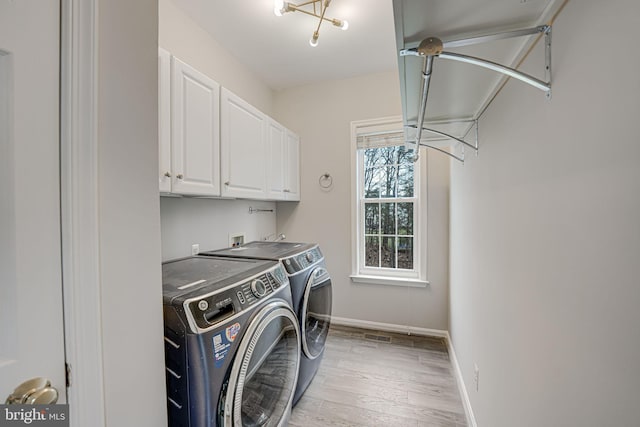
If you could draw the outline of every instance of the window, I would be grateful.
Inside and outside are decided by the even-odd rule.
[[[412,152],[406,150],[404,146],[391,146],[387,147],[360,149],[359,155],[363,173],[363,184],[359,194],[364,238],[363,258],[365,267],[376,268],[390,268],[408,270],[414,270],[414,203],[415,199],[414,186],[414,169]]]
[[[420,162],[414,163],[412,151],[405,148],[401,121],[380,120],[382,121],[352,122],[352,147],[354,151],[354,190],[353,253],[353,280],[374,283],[424,285],[424,264],[421,260],[423,238],[420,234],[423,210],[420,198]]]

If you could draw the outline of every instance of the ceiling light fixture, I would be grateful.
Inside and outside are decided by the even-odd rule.
[[[325,17],[326,10],[329,6],[331,0],[315,0],[307,1],[297,4],[292,3],[281,0],[274,0],[274,12],[276,16],[281,16],[288,12],[299,12],[318,18],[319,20],[318,24],[309,42],[312,47],[316,47],[318,44],[319,33],[320,27],[323,21],[331,22],[333,25],[343,30],[347,30],[349,26],[348,22],[345,20],[334,19]]]

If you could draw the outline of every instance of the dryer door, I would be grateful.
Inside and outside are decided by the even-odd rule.
[[[236,427],[243,426],[286,426],[289,417],[298,374],[300,359],[300,334],[297,320],[289,305],[282,301],[276,301],[263,307],[250,324],[238,350],[230,375],[224,406],[223,425]]]
[[[302,306],[301,320],[302,330],[302,347],[306,357],[310,359],[314,359],[321,355],[323,351],[328,333],[330,324],[332,307],[332,289],[330,276],[325,268],[319,267],[312,272],[306,286]]]

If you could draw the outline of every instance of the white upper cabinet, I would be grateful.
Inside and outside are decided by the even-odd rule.
[[[267,198],[271,200],[284,201],[288,200],[293,201],[300,201],[299,166],[299,137],[295,134],[281,125],[271,118],[268,124],[268,139],[269,161],[267,171],[268,176],[267,187]]]
[[[267,195],[266,175],[268,158],[267,142],[268,124],[268,116],[258,110],[228,90],[222,87],[221,96],[221,152],[222,196],[252,199],[265,199]]]
[[[173,56],[171,74],[171,175],[171,192],[179,194],[220,196],[220,133],[220,87],[217,82]]]
[[[287,131],[284,127],[274,120],[270,119],[268,125],[268,151],[269,149],[268,165],[267,198],[275,200],[286,200],[286,195],[285,191],[286,185],[285,169],[286,157],[285,149],[286,143],[285,135]]]
[[[170,95],[171,83],[170,77],[171,69],[171,54],[165,50],[160,48],[158,55],[158,78],[159,126],[159,188],[160,192],[168,193],[171,192],[171,133]]]
[[[207,76],[160,48],[158,54],[159,116],[159,189],[161,193],[200,196],[217,196],[261,200],[300,200],[299,181],[299,137]]]
[[[300,138],[288,129],[286,132],[285,157],[284,168],[285,184],[284,191],[286,200],[295,201],[300,201],[300,165],[299,160],[300,142]]]

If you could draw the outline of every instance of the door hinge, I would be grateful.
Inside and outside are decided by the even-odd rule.
[[[71,366],[67,363],[65,363],[65,370],[66,388],[69,388],[71,385]]]

